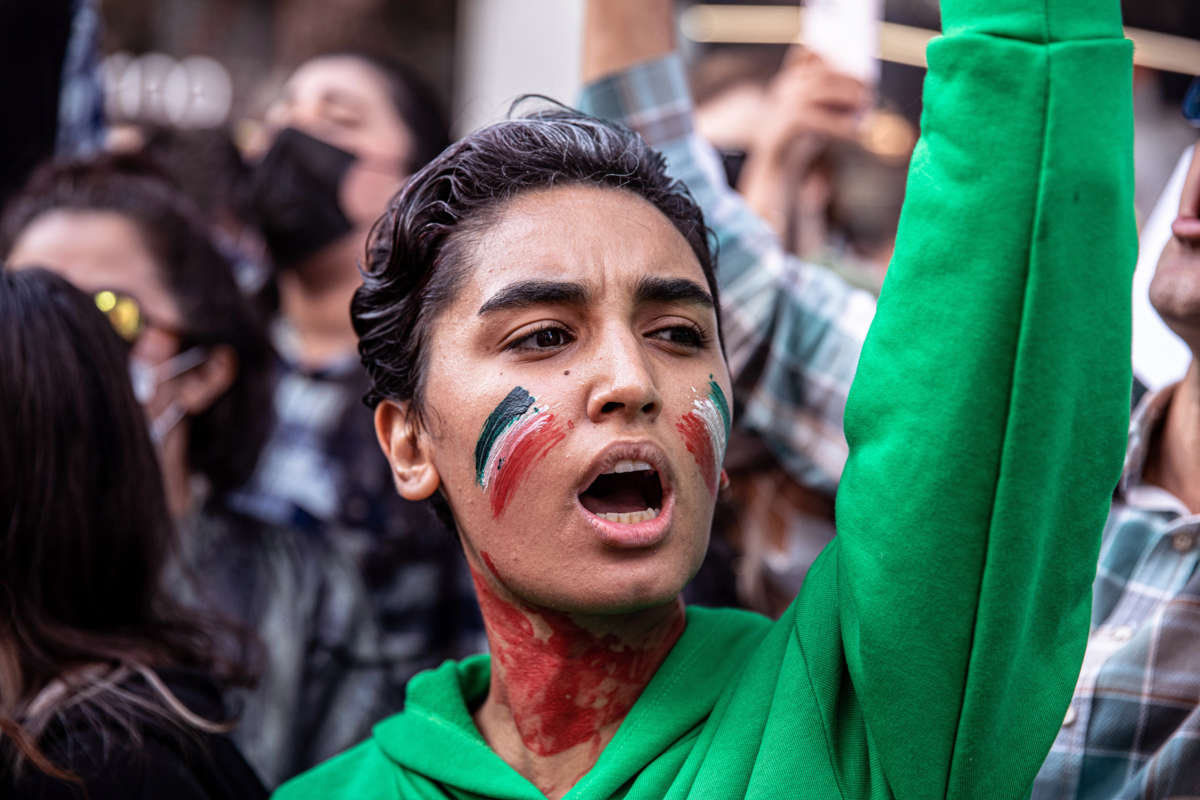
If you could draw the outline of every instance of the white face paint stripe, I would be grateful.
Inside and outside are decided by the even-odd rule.
[[[718,470],[723,462],[728,436],[725,420],[718,405],[710,395],[693,401],[693,407],[694,411],[704,424],[706,428],[713,448],[714,464]]]
[[[479,484],[482,488],[486,490],[498,471],[503,466],[502,461],[503,454],[510,451],[513,444],[528,433],[533,428],[528,424],[537,418],[547,416],[547,409],[543,406],[531,406],[520,416],[511,422],[500,436],[494,442],[489,452]]]

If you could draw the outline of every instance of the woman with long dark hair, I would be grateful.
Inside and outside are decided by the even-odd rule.
[[[136,157],[124,156],[47,165],[5,211],[0,246],[10,270],[41,264],[90,294],[129,347],[131,370],[121,369],[114,378],[133,382],[157,452],[171,512],[181,536],[180,554],[170,565],[169,588],[178,599],[229,620],[262,638],[265,648],[242,648],[236,637],[221,637],[225,654],[258,673],[258,686],[239,700],[239,723],[232,736],[267,785],[272,785],[349,745],[390,702],[375,622],[355,566],[312,533],[294,527],[266,524],[236,510],[231,498],[252,474],[273,421],[271,351],[263,326],[240,293],[228,260],[218,251],[194,207],[154,166]]]
[[[211,636],[164,592],[161,581],[174,536],[156,455],[128,378],[127,351],[91,298],[48,271],[0,272],[0,469],[0,730],[0,795],[8,797],[90,797],[252,798],[264,794],[260,782],[225,735],[227,716],[212,678],[231,673],[215,660]]]

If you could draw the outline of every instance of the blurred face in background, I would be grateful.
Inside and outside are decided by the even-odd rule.
[[[141,324],[132,336],[125,332],[131,367],[138,366],[134,382],[135,394],[143,407],[164,468],[172,512],[178,515],[187,512],[191,495],[186,491],[188,436],[187,418],[205,412],[232,384],[237,373],[236,358],[229,346],[204,347],[186,346],[187,323],[177,300],[165,282],[164,273],[136,222],[117,212],[94,210],[51,210],[36,217],[17,235],[7,261],[13,270],[34,266],[46,267],[89,295],[96,295],[97,306],[108,312],[98,293],[108,292],[134,301]]]
[[[175,355],[179,346],[179,337],[173,332],[183,329],[182,312],[162,279],[160,270],[134,222],[116,212],[55,210],[45,213],[34,219],[17,237],[8,259],[10,266],[17,269],[35,265],[49,268],[83,291],[92,293],[107,289],[133,296],[149,323],[133,344],[131,355],[153,364],[160,363]]]
[[[409,173],[410,158],[413,148],[413,135],[399,115],[392,98],[387,77],[369,62],[351,55],[334,55],[315,58],[301,65],[287,81],[279,98],[269,107],[265,118],[269,141],[284,128],[294,128],[353,155],[355,159],[341,184],[339,198],[342,210],[355,227],[366,230],[382,212],[388,200],[403,184]]]

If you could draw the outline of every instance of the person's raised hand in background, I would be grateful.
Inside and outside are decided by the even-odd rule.
[[[816,54],[797,45],[789,54],[766,90],[764,112],[736,187],[753,209],[801,255],[820,248],[824,238],[824,211],[829,198],[828,182],[813,171],[819,157],[831,141],[855,141],[861,132],[863,119],[875,100],[873,87],[849,75],[836,71]]]

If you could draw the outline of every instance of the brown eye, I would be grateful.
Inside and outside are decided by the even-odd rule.
[[[529,333],[514,341],[504,349],[531,352],[558,350],[574,341],[574,336],[564,328],[552,324]]]
[[[703,332],[693,327],[684,325],[677,325],[657,330],[648,335],[652,338],[658,339],[676,347],[686,350],[697,350],[703,348],[707,343],[707,339]]]
[[[561,329],[553,328],[539,330],[534,336],[534,341],[537,347],[544,348],[552,348],[561,346],[567,343],[564,333]]]

